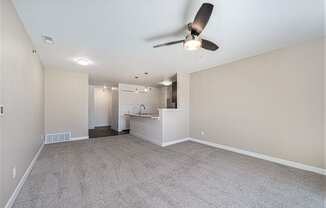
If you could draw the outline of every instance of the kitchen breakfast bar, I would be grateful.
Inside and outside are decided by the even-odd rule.
[[[130,134],[155,144],[162,146],[166,146],[177,142],[183,139],[186,139],[187,133],[187,129],[186,127],[187,123],[185,115],[186,112],[182,109],[162,109],[164,108],[158,110],[158,114],[133,114],[129,113],[124,115],[130,120]]]

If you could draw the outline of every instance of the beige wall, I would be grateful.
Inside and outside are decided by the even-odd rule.
[[[323,78],[324,90],[324,115],[324,150],[323,148],[324,154],[324,167],[326,170],[326,61],[325,63],[326,57],[326,51],[325,53],[326,46],[326,42],[324,38],[324,54],[323,65],[324,71],[323,69],[324,74]],[[322,190],[324,194],[324,207],[326,207],[326,177],[324,177],[323,184],[323,188]],[[324,23],[326,27],[326,15],[326,14],[324,14]],[[326,33],[326,28],[325,26],[324,29],[325,35]],[[326,4],[324,4],[324,8],[326,9]],[[324,11],[326,11],[325,9]]]
[[[178,109],[182,111],[182,114],[184,114],[184,120],[186,123],[184,131],[185,131],[186,135],[186,137],[189,137],[190,132],[189,129],[190,120],[189,122],[190,116],[190,74],[184,73],[177,73],[177,101]],[[180,114],[180,113],[181,112],[177,113]],[[182,125],[184,124],[179,124]]]
[[[84,73],[74,72],[59,70],[45,70],[45,130],[46,134],[60,132],[71,132],[73,138],[84,137],[88,136],[88,74]]]
[[[324,57],[323,61],[324,77],[323,75],[324,80],[323,85],[324,83],[324,107],[324,141],[324,168],[326,168],[326,61],[326,39],[324,39],[324,48],[323,55],[324,53],[323,59]],[[325,207],[326,205],[326,176],[325,178]],[[324,21],[326,25],[326,15]],[[325,8],[326,10],[326,4],[324,4]],[[326,33],[326,26],[325,28],[325,35]]]
[[[2,0],[4,8],[0,14],[3,15],[4,21],[3,29],[2,33],[4,40],[1,50],[1,55],[3,58],[3,80],[1,81],[3,89],[3,95],[5,107],[5,116],[2,118],[3,132],[2,144],[4,145],[1,153],[4,157],[3,171],[1,174],[3,178],[4,184],[3,190],[0,194],[3,199],[0,208],[7,202],[30,163],[43,142],[44,129],[43,104],[43,70],[38,55],[32,54],[33,47],[31,42],[22,25],[10,0]],[[12,177],[13,167],[16,167],[16,178]]]
[[[162,135],[163,141],[164,143],[173,142],[184,139],[189,137],[189,129],[187,117],[184,109],[161,109],[160,112],[161,119],[162,125],[162,131],[163,137]]]
[[[318,167],[323,167],[323,44],[321,40],[301,44],[222,66],[216,67],[212,69],[191,74],[191,95],[190,132],[191,137],[234,147]]]
[[[4,15],[3,4],[4,0],[0,0],[0,105],[4,104],[3,103],[3,55],[4,57],[3,48],[3,32],[4,34],[3,27],[3,19]],[[4,198],[3,177],[3,161],[4,163],[3,156],[4,151],[3,146],[3,120],[1,116],[0,119],[0,207],[3,207],[5,202],[4,201],[3,196]]]
[[[94,90],[95,86],[93,85],[89,85],[88,108],[88,128],[90,129],[94,129],[95,127],[95,99]]]
[[[113,90],[112,91],[112,115],[111,128],[117,131],[119,130],[119,92],[117,88]]]
[[[161,108],[167,108],[167,100],[169,97],[169,87],[163,86],[165,87],[161,87],[160,90],[161,90],[160,105]],[[172,89],[172,87],[170,88]],[[172,90],[170,91],[172,92]]]

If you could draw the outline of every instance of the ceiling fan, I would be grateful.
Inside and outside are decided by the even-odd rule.
[[[203,48],[208,50],[215,51],[219,48],[216,44],[208,40],[204,39],[203,40],[200,36],[201,32],[203,31],[208,22],[213,10],[214,5],[213,5],[209,3],[203,3],[196,15],[193,22],[188,24],[187,27],[187,34],[185,38],[186,39],[181,40],[173,41],[153,46],[155,48],[177,44],[183,43],[184,48],[188,50],[196,50],[200,48]]]

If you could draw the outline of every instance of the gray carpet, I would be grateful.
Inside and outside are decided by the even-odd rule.
[[[14,208],[120,208],[216,208],[323,208],[323,203],[321,190],[323,177],[319,175],[287,167],[191,142],[186,142],[163,148],[144,141],[129,135],[110,137],[67,143],[46,145],[41,154],[16,201]]]

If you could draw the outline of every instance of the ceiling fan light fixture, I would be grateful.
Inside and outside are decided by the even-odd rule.
[[[157,48],[161,47],[174,45],[176,44],[183,43],[183,46],[185,50],[191,50],[189,51],[197,50],[201,48],[212,51],[216,51],[219,47],[214,43],[208,40],[204,39],[202,39],[199,37],[203,31],[207,24],[210,18],[213,11],[214,5],[210,3],[203,3],[199,9],[192,23],[188,23],[186,28],[187,30],[187,34],[188,34],[185,39],[181,40],[172,41],[152,46],[154,47],[152,48]]]
[[[186,50],[195,51],[193,50],[197,50],[202,47],[202,42],[200,38],[195,36],[190,35],[188,36],[187,36],[185,41],[184,43],[184,47]]]
[[[160,84],[164,86],[168,86],[172,85],[172,81],[170,80],[165,80],[159,83]]]

